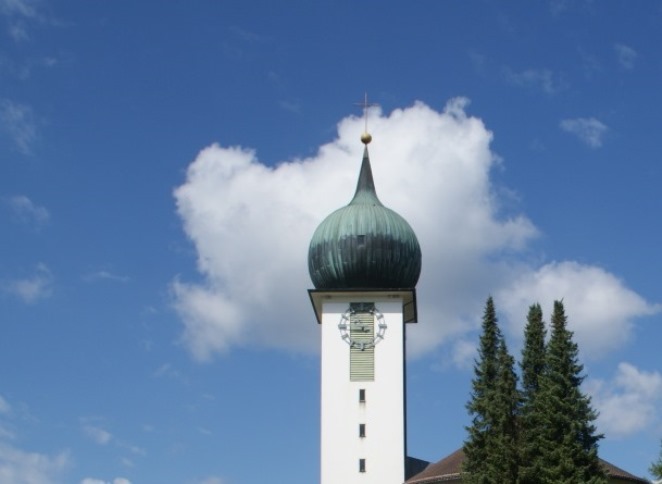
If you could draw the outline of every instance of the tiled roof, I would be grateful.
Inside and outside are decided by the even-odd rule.
[[[459,482],[461,478],[462,463],[465,457],[463,449],[459,449],[446,457],[435,463],[430,464],[426,469],[406,481],[406,484],[432,484],[455,481]],[[604,460],[600,459],[602,465],[610,478],[616,479],[620,482],[649,483],[647,480],[637,477],[618,467]]]
[[[407,484],[424,484],[448,481],[460,478],[462,464],[464,460],[464,453],[462,449],[459,449],[446,457],[435,463],[431,463],[425,470],[406,481]]]
[[[613,478],[617,478],[626,482],[650,483],[650,481],[644,479],[633,475],[626,471],[604,460],[600,459],[601,464],[607,473],[607,475]]]

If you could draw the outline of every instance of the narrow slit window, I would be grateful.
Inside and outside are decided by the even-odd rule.
[[[359,472],[364,473],[366,472],[366,459],[359,459]]]
[[[364,389],[359,389],[359,402],[361,403],[365,403],[366,399],[366,390]]]
[[[366,437],[366,424],[359,424],[359,437],[363,438]]]

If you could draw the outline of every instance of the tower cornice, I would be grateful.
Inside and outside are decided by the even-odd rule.
[[[389,299],[401,299],[403,302],[403,317],[404,323],[417,323],[417,313],[416,292],[415,288],[404,288],[384,289],[380,288],[372,289],[361,289],[309,289],[308,291],[318,325],[322,322],[323,303],[335,300],[344,301],[350,300],[359,302],[360,300]]]

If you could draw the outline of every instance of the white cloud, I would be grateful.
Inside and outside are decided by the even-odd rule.
[[[4,422],[0,422],[0,441],[5,440],[12,440],[15,436],[14,431]],[[6,417],[11,416],[12,411],[12,407],[8,401],[0,394],[0,416]]]
[[[11,411],[11,407],[9,403],[7,402],[5,398],[0,395],[0,414],[7,414]]]
[[[26,26],[23,22],[14,22],[9,28],[9,35],[15,40],[13,41],[19,42],[24,41],[29,39],[29,37]]]
[[[32,20],[38,18],[37,11],[35,7],[35,1],[31,0],[0,0],[0,15],[5,16],[8,20],[8,35],[16,42],[27,41],[30,37],[27,29],[26,20]]]
[[[101,479],[93,478],[87,478],[82,479],[80,484],[131,484],[131,481],[125,478],[116,478],[111,481],[106,481]]]
[[[22,222],[33,226],[38,229],[50,221],[50,213],[45,207],[35,204],[31,199],[24,195],[16,195],[8,199],[7,202],[9,206],[15,215]]]
[[[38,300],[49,297],[52,292],[53,277],[51,272],[45,264],[38,264],[34,274],[26,278],[14,280],[4,284],[4,291],[18,297],[28,304],[37,302]]]
[[[567,0],[550,0],[549,6],[550,10],[553,15],[558,15],[562,13],[568,9]]]
[[[125,442],[119,442],[118,444],[120,447],[125,449],[131,452],[132,454],[140,456],[145,456],[147,453],[145,449]]]
[[[307,269],[308,243],[317,225],[334,210],[348,203],[355,188],[363,147],[359,142],[364,120],[351,116],[338,123],[338,137],[309,158],[279,163],[270,168],[260,163],[251,149],[213,145],[201,151],[188,168],[186,180],[175,192],[178,213],[198,255],[197,264],[203,280],[197,283],[175,279],[172,285],[173,302],[184,324],[183,341],[196,359],[205,360],[233,346],[262,346],[307,352],[319,350],[319,331],[305,290],[312,287]],[[369,124],[375,139],[369,149],[378,193],[383,203],[407,218],[417,234],[423,251],[423,271],[418,285],[419,323],[408,330],[408,353],[416,355],[450,340],[461,340],[463,335],[479,326],[482,307],[487,296],[513,285],[513,281],[544,274],[544,269],[517,262],[517,256],[538,233],[534,225],[523,215],[501,213],[500,200],[490,181],[490,171],[498,160],[490,149],[492,136],[480,119],[466,115],[466,99],[452,99],[441,113],[421,103],[384,115],[375,109],[370,110]],[[627,310],[612,317],[626,328],[635,316],[654,310],[640,298]],[[637,296],[620,283],[612,286],[616,299],[630,301]],[[551,285],[549,299],[564,297]],[[466,347],[457,348],[457,358],[464,359]],[[583,278],[573,279],[572,284],[585,284]],[[568,312],[579,321],[584,314]],[[526,316],[526,306],[518,318]]]
[[[112,434],[104,429],[96,426],[88,425],[83,426],[83,430],[88,437],[96,443],[100,445],[105,445],[109,443],[112,438]]]
[[[461,339],[453,344],[452,353],[452,362],[455,367],[463,369],[472,369],[474,362],[478,355],[478,349],[476,345],[476,341],[470,341]]]
[[[187,382],[188,380],[182,372],[175,368],[172,364],[168,363],[164,363],[154,371],[153,376],[157,378],[169,378],[184,382]]]
[[[592,396],[594,406],[600,413],[597,423],[600,432],[604,432],[609,438],[626,437],[659,422],[661,416],[660,411],[662,404],[662,375],[658,372],[648,372],[640,370],[631,364],[623,362],[618,365],[616,375],[609,381],[595,379],[586,381],[586,389]]]
[[[13,15],[25,17],[33,17],[36,15],[36,11],[34,7],[34,1],[28,0],[0,0],[0,13],[7,16],[11,16]]]
[[[570,261],[549,263],[534,271],[528,271],[513,280],[511,284],[503,286],[495,297],[498,310],[506,314],[508,324],[513,333],[521,336],[528,308],[532,303],[539,302],[548,317],[551,313],[554,300],[563,300],[568,320],[568,328],[575,333],[575,337],[583,356],[595,359],[628,341],[631,334],[633,322],[636,318],[650,315],[660,310],[659,306],[651,305],[638,295],[626,287],[622,281],[603,269]]]
[[[3,421],[0,425],[0,483],[25,484],[48,484],[60,482],[59,476],[72,465],[70,454],[67,450],[52,454],[24,450],[16,446],[12,442],[16,437],[13,431],[6,428]],[[20,404],[16,405],[17,412],[12,411],[12,406],[4,397],[0,396],[0,416],[9,420],[18,416],[24,418],[28,416],[21,408]]]
[[[556,79],[552,71],[548,69],[529,69],[519,72],[514,71],[508,67],[503,68],[503,75],[508,83],[516,86],[539,89],[548,94],[553,94],[565,87],[563,82],[558,79]]]
[[[52,68],[60,63],[60,58],[49,56],[43,57],[33,57],[22,59],[18,62],[16,62],[5,59],[0,60],[0,70],[15,77],[20,80],[27,80],[32,76],[36,69],[45,69]],[[17,34],[11,33],[12,37]],[[17,32],[21,31],[19,27]]]
[[[30,155],[34,144],[37,138],[37,127],[34,115],[32,109],[28,106],[6,99],[0,101],[0,129],[6,132],[13,141],[18,151],[25,155]]]
[[[223,484],[225,481],[219,477],[212,476],[203,479],[196,484]]]
[[[629,70],[633,69],[636,59],[638,55],[636,51],[632,48],[626,45],[620,43],[614,44],[614,50],[616,54],[619,64],[625,69]]]
[[[302,109],[301,106],[300,102],[296,101],[281,100],[277,103],[281,108],[291,113],[296,114],[301,114]]]
[[[4,424],[0,424],[0,439],[11,440],[15,438],[15,434],[13,430],[9,428],[7,428]]]
[[[242,321],[250,311],[256,307],[251,308],[248,294],[242,295],[245,306],[241,307],[239,301],[235,302],[228,297],[222,287],[192,285],[175,281],[172,286],[173,294],[175,298],[175,308],[183,319],[185,324],[184,342],[196,358],[200,360],[208,360],[214,352],[227,350],[230,345],[238,343],[246,336],[245,332],[249,324]],[[263,312],[268,308],[262,307]]]
[[[106,270],[100,270],[98,271],[86,274],[82,277],[84,281],[89,282],[102,281],[102,280],[115,282],[126,283],[131,279],[129,277],[112,273]]]
[[[570,119],[562,120],[560,124],[561,129],[576,136],[590,147],[593,148],[598,148],[602,146],[602,139],[608,128],[605,124],[594,118],[578,118],[574,119]]]
[[[50,484],[58,481],[57,475],[71,465],[71,460],[68,452],[62,452],[56,455],[51,456],[46,454],[25,451],[4,443],[0,442],[0,482],[6,483],[23,484]]]

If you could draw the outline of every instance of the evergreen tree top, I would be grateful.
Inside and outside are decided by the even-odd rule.
[[[657,461],[650,465],[649,472],[657,479],[662,479],[662,451],[661,449],[660,454],[660,455]]]
[[[542,374],[545,368],[546,348],[545,340],[546,333],[542,310],[539,303],[530,306],[525,329],[524,340],[524,346],[522,352],[522,358],[520,366],[522,371],[522,382],[523,390],[526,395],[531,396],[539,389],[539,378]]]
[[[497,354],[499,343],[502,337],[498,324],[493,299],[489,297],[486,304],[483,316],[481,337],[479,342],[478,357],[474,365],[474,378],[472,382],[472,400],[467,404],[467,408],[471,414],[482,414],[486,411],[483,407],[490,387],[494,381],[497,375]]]

